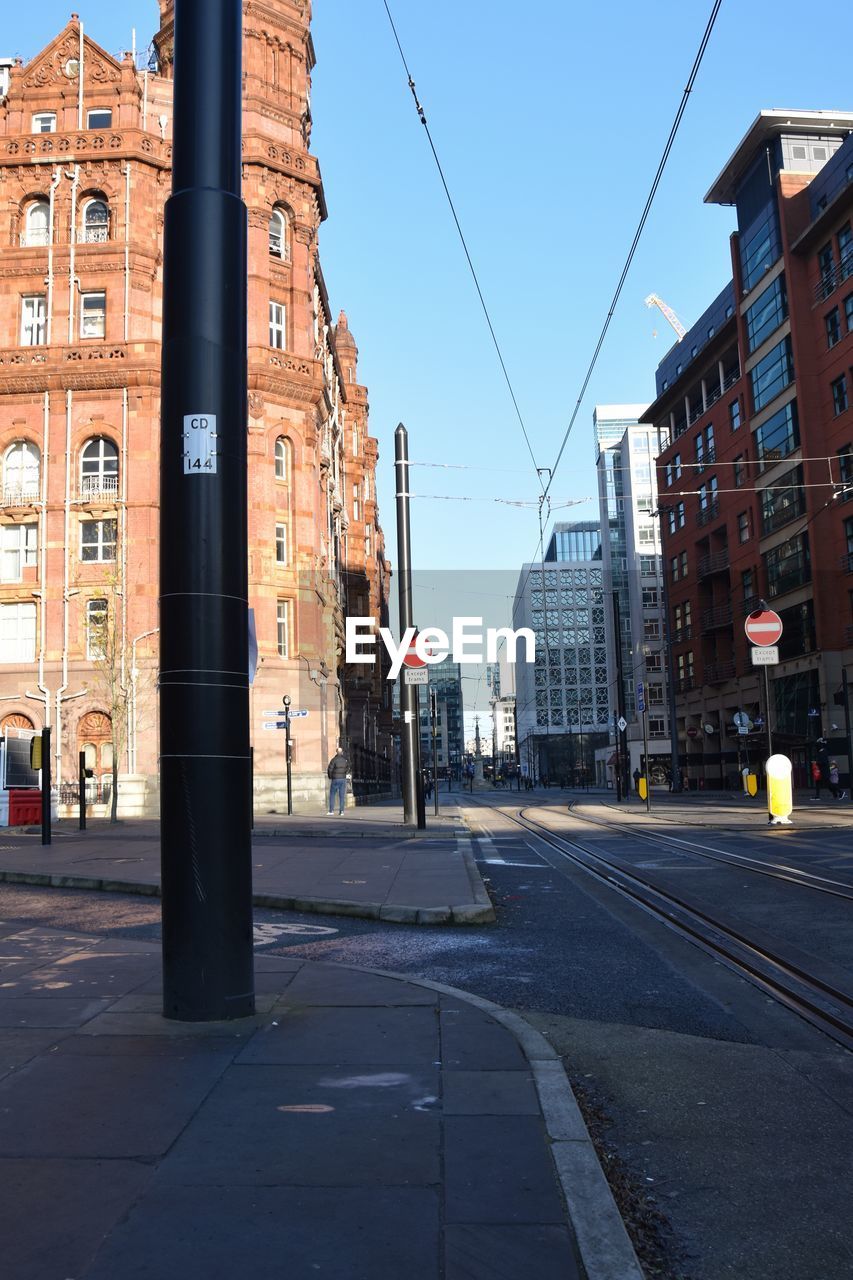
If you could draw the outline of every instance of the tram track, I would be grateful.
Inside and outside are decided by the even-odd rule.
[[[853,996],[842,983],[848,975],[839,969],[822,977],[811,968],[814,957],[779,945],[778,941],[753,930],[750,935],[708,913],[701,907],[653,883],[638,872],[585,845],[582,840],[558,833],[532,816],[529,808],[519,807],[513,811],[473,801],[477,807],[492,810],[530,834],[604,886],[628,900],[768,994],[848,1050],[853,1050]]]

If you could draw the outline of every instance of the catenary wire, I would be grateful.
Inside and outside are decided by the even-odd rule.
[[[438,154],[429,129],[425,112],[416,92],[416,88],[390,10],[387,0],[382,0],[404,68],[418,115],[423,126],[463,249],[499,362],[532,463],[541,485],[541,476],[515,393],[480,284]]]
[[[714,4],[668,137],[637,228],[586,373],[548,481],[544,491],[545,495],[549,492],[554,476],[561,460],[594,370],[643,231],[692,90],[723,0],[714,0]]]

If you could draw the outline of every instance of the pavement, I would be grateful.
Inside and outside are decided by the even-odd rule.
[[[256,1014],[250,1018],[201,1025],[163,1019],[160,945],[0,924],[0,1164],[6,1189],[0,1203],[4,1280],[229,1280],[250,1270],[254,1280],[500,1280],[642,1280],[642,1274],[557,1053],[526,1021],[490,1002],[445,986],[374,971],[261,954],[255,956]],[[414,840],[395,805],[349,810],[344,817],[256,819],[252,845],[256,904],[423,923],[483,924],[495,919],[458,809],[451,805]],[[91,822],[84,833],[67,820],[54,824],[52,845],[41,846],[39,829],[8,829],[0,837],[0,881],[154,894],[159,889],[159,824]]]
[[[566,801],[579,816],[600,817],[610,815],[629,816],[632,822],[711,827],[715,830],[737,831],[768,827],[767,801],[764,792],[752,798],[738,792],[691,792],[686,794],[652,793],[649,813],[644,802],[633,796],[627,801],[617,801],[612,791],[588,792],[566,793]],[[853,826],[853,804],[848,796],[843,800],[825,796],[815,802],[811,790],[798,790],[795,794],[790,826],[774,826],[772,832],[848,828]],[[553,792],[528,792],[528,804],[533,805]]]

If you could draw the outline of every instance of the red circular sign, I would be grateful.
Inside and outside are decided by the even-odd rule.
[[[699,730],[694,726],[689,726],[686,730],[687,736],[691,738],[698,736]]]
[[[410,668],[420,668],[427,665],[425,661],[417,654],[415,645],[417,637],[417,634],[413,639],[408,649],[403,658],[403,665]]]
[[[757,646],[771,646],[776,644],[781,636],[783,629],[782,621],[779,615],[771,610],[759,610],[752,613],[746,618],[744,626],[745,632],[751,643]]]

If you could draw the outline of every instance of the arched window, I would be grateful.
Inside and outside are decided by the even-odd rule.
[[[39,494],[40,454],[38,447],[26,440],[20,440],[9,446],[4,456],[3,481],[3,501],[5,505],[30,503],[38,500]]]
[[[292,451],[290,441],[285,437],[277,437],[275,444],[275,479],[289,484],[291,476],[291,455]]]
[[[116,445],[107,438],[98,437],[87,441],[81,453],[81,480],[80,497],[84,499],[103,497],[116,498],[118,494],[118,451]]]
[[[287,229],[287,220],[286,215],[280,207],[276,206],[273,210],[269,223],[269,255],[285,260],[288,258]]]
[[[83,224],[80,236],[81,241],[87,243],[102,243],[107,241],[109,237],[109,209],[107,204],[104,200],[97,198],[89,201],[86,205],[83,212]]]
[[[45,200],[36,200],[27,207],[25,219],[25,228],[22,243],[27,246],[41,245],[45,247],[49,242],[50,212],[49,203]]]

